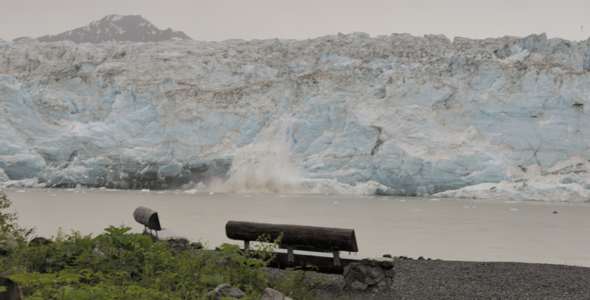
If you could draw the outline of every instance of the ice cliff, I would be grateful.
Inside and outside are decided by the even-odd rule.
[[[574,42],[537,35],[479,40],[438,36],[416,37],[404,34],[374,37],[363,34],[338,35],[305,40],[232,40],[221,42],[175,41],[156,43],[117,43],[83,44],[28,41],[0,43],[0,179],[10,184],[37,183],[58,187],[78,185],[126,188],[168,188],[191,184],[229,181],[244,189],[259,185],[280,191],[282,186],[312,185],[367,186],[382,194],[463,196],[508,197],[518,194],[527,199],[562,200],[588,200],[590,192],[590,41]]]

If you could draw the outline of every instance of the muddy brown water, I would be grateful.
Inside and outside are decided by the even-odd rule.
[[[352,257],[374,257],[386,254],[415,257],[421,256],[449,260],[532,262],[590,266],[590,205],[586,203],[558,203],[491,201],[328,195],[229,194],[187,193],[180,191],[153,192],[131,191],[32,189],[21,190],[12,189],[5,191],[12,200],[22,225],[35,228],[39,236],[54,236],[60,228],[65,232],[77,230],[84,234],[97,234],[109,225],[128,225],[138,232],[143,228],[132,220],[132,212],[138,206],[146,206],[158,211],[165,235],[182,236],[213,247],[225,242],[240,243],[226,239],[224,227],[228,220],[252,221],[351,228],[355,229],[360,252]]]

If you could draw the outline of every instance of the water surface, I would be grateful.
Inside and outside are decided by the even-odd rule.
[[[230,241],[225,238],[224,225],[229,220],[283,223],[351,228],[355,229],[360,252],[356,257],[369,257],[387,254],[417,257],[421,256],[453,260],[514,261],[590,266],[590,205],[577,203],[514,202],[355,196],[329,195],[224,194],[212,194],[206,193],[188,194],[181,191],[153,192],[129,191],[40,189],[36,190],[11,190],[5,191],[13,201],[22,225],[35,227],[38,235],[53,236],[60,228],[67,232],[74,229],[86,234],[99,233],[109,225],[127,225],[140,232],[142,227],[133,221],[132,212],[138,205],[146,206],[157,210],[168,235],[176,235],[202,241],[211,247]]]

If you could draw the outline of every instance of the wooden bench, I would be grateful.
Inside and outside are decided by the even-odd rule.
[[[226,236],[231,239],[244,241],[244,249],[248,250],[250,241],[257,241],[260,237],[265,236],[269,238],[273,241],[279,239],[279,248],[283,249],[287,249],[287,255],[289,264],[293,264],[295,259],[293,250],[298,250],[328,253],[333,253],[333,266],[342,266],[340,255],[340,251],[353,252],[358,252],[358,248],[354,230],[348,229],[296,225],[274,224],[232,221],[226,223]]]

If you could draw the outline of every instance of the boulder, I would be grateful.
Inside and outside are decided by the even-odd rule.
[[[171,238],[165,239],[165,241],[171,249],[175,252],[180,252],[188,250],[199,250],[204,248],[203,244],[199,242],[191,242],[188,240],[189,239],[176,237],[177,238]]]
[[[204,248],[203,244],[200,242],[191,242],[193,243],[189,243],[191,244],[189,245],[191,249],[196,250],[200,250]]]
[[[190,244],[188,240],[184,238],[170,238],[166,240],[166,241],[171,249],[176,252],[181,252],[190,249]]]
[[[263,292],[262,297],[261,295],[261,300],[293,300],[289,297],[284,296],[281,292],[271,288],[266,288]]]
[[[352,263],[346,266],[344,270],[345,289],[356,291],[364,291],[378,287],[380,288],[388,285],[389,281],[393,281],[393,263],[389,260],[384,260],[380,261],[376,260],[363,260],[357,263]]]
[[[213,290],[207,293],[207,295],[209,299],[217,300],[226,299],[239,299],[244,297],[245,293],[241,290],[239,288],[233,287],[229,284],[228,283],[224,283],[219,285]]]

